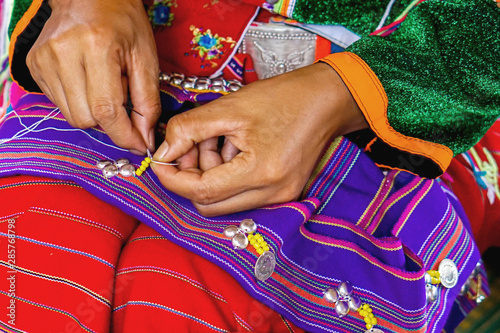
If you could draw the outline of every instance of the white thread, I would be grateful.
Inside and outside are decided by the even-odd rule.
[[[20,138],[29,133],[38,127],[43,121],[47,120],[52,119],[60,113],[59,109],[57,108],[53,110],[50,113],[40,120],[34,123],[28,127],[22,121],[18,113],[14,110],[10,111],[14,114],[15,114],[20,124],[25,128],[15,134],[11,138],[5,139],[0,140],[0,145],[16,139]]]
[[[395,1],[396,0],[391,0],[388,5],[381,20],[379,24],[375,30],[378,30],[382,28],[386,21],[388,17],[393,5],[394,5]]]
[[[8,142],[22,137],[29,133],[37,133],[42,132],[48,130],[53,130],[61,132],[70,132],[77,131],[83,133],[93,140],[103,145],[108,147],[126,152],[128,152],[128,150],[111,145],[103,142],[95,138],[84,130],[75,128],[71,129],[61,129],[53,127],[49,127],[38,129],[37,128],[40,124],[46,120],[53,119],[60,113],[60,111],[57,107],[42,119],[34,123],[28,127],[23,123],[21,118],[18,113],[14,109],[11,113],[15,114],[20,123],[24,128],[24,129],[16,133],[12,138],[0,140],[0,145]]]
[[[161,165],[165,165],[174,166],[179,165],[179,163],[172,162],[170,163],[158,161],[154,160],[149,149],[147,149],[147,156],[151,159],[151,163],[153,163]]]

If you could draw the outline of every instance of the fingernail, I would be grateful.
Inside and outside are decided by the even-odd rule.
[[[169,149],[169,146],[167,142],[166,141],[162,143],[162,144],[158,149],[154,155],[154,158],[160,161],[162,161],[167,154]]]
[[[140,156],[144,156],[144,153],[140,151],[133,149],[129,149],[129,153],[130,152],[136,155]]]
[[[153,129],[151,129],[149,133],[149,144],[148,144],[150,151],[154,152],[155,150],[155,130]]]

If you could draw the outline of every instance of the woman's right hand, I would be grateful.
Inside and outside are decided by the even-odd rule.
[[[86,128],[100,125],[117,145],[143,154],[147,148],[154,151],[154,137],[152,129],[160,114],[160,105],[158,75],[159,69],[156,46],[151,27],[141,0],[49,0],[52,12],[39,37],[27,56],[27,64],[34,79],[49,99],[57,105],[70,124],[75,127]],[[129,119],[124,106],[127,100],[128,91],[135,109],[144,116],[133,113]]]

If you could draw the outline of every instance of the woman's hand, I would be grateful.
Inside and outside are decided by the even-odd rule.
[[[331,138],[364,128],[368,126],[361,112],[337,73],[328,65],[320,63],[273,78],[253,83],[237,92],[200,107],[173,117],[167,125],[165,141],[155,155],[154,159],[166,162],[178,159],[181,163],[179,167],[152,164],[155,172],[165,187],[191,200],[202,215],[220,215],[297,199],[311,174],[324,148]],[[224,136],[227,141],[219,156],[216,150],[218,136]]]
[[[154,136],[151,130],[160,113],[159,87],[158,78],[159,68],[156,47],[151,28],[141,0],[50,0],[52,13],[27,58],[27,64],[34,79],[42,90],[58,107],[72,126],[82,128],[87,128],[100,125],[117,145],[144,153],[146,148],[154,149]],[[127,102],[128,90],[135,109],[144,116],[133,113],[130,120],[123,105]]]

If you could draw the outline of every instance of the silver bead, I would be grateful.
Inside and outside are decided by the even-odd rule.
[[[244,249],[248,246],[249,242],[248,239],[245,234],[239,232],[235,234],[232,239],[232,243],[234,248],[240,250]]]
[[[251,219],[244,219],[240,224],[239,228],[244,232],[248,234],[248,233],[252,233],[256,231],[257,229],[257,224]]]
[[[453,288],[456,284],[458,280],[458,271],[456,266],[454,262],[448,259],[443,259],[440,264],[438,268],[438,270],[440,274],[441,284],[445,287],[449,289],[449,288]]]
[[[338,316],[341,317],[342,317],[348,314],[349,310],[348,302],[344,301],[340,301],[336,303],[335,310]]]
[[[170,80],[170,83],[174,85],[181,85],[184,79],[184,74],[173,74]]]
[[[210,86],[210,90],[211,90],[215,92],[227,91],[225,90],[227,89],[223,86],[212,86],[214,85]]]
[[[429,273],[428,275],[427,271],[424,276],[425,284],[431,284],[432,279],[430,275]]]
[[[330,288],[326,290],[323,296],[323,298],[326,302],[331,303],[335,303],[337,302],[339,298],[337,290],[334,288]]]
[[[276,264],[276,260],[274,254],[269,251],[265,251],[258,259],[255,266],[254,271],[256,278],[261,281],[265,281],[271,276],[275,269]]]
[[[115,166],[119,169],[123,166],[128,164],[131,162],[127,159],[125,158],[121,158],[117,160],[116,160],[114,164],[115,164]]]
[[[427,284],[426,287],[426,298],[428,303],[432,303],[432,302],[436,301],[436,300],[438,296],[438,290],[436,286],[431,284]]]
[[[182,88],[187,89],[191,89],[195,87],[195,84],[197,80],[197,77],[195,76],[189,76],[184,79],[181,85]]]
[[[266,0],[267,3],[272,5],[276,4],[279,0]]]
[[[281,63],[277,65],[275,70],[277,74],[282,74],[286,72],[287,72],[287,67],[285,63]]]
[[[196,83],[194,87],[197,90],[207,90],[209,89],[209,85],[207,83],[197,82]]]
[[[338,290],[341,297],[346,297],[351,295],[353,291],[353,289],[349,282],[342,282],[339,287]]]
[[[165,82],[169,82],[171,77],[172,76],[168,73],[162,72],[159,76],[159,80]]]
[[[349,308],[353,311],[358,311],[362,304],[361,305],[361,300],[356,296],[351,296],[348,303],[349,303]]]
[[[211,82],[210,86],[212,87],[217,86],[224,86],[226,85],[226,81],[222,78],[213,78],[215,79],[211,79]]]
[[[240,82],[235,80],[231,80],[226,83],[228,83],[227,90],[231,92],[234,92],[239,90],[242,86]]]
[[[225,227],[223,232],[226,237],[231,238],[235,236],[239,231],[238,227],[234,226],[235,225],[232,225]]]
[[[108,160],[101,160],[96,163],[97,168],[102,169],[103,169],[108,165],[112,164],[112,161]]]
[[[461,288],[459,294],[459,295],[463,296],[464,295],[468,292],[470,291],[470,277],[464,284]]]
[[[136,168],[131,164],[126,164],[119,168],[119,174],[125,177],[129,177],[134,175],[136,170]]]
[[[110,165],[105,166],[103,170],[103,173],[104,177],[109,178],[110,178],[117,175],[118,174],[118,170],[116,166],[112,164],[108,164]]]
[[[485,297],[484,295],[478,295],[476,299],[476,303],[479,304],[484,301]]]
[[[376,328],[373,328],[366,330],[365,333],[385,333],[381,330]]]

